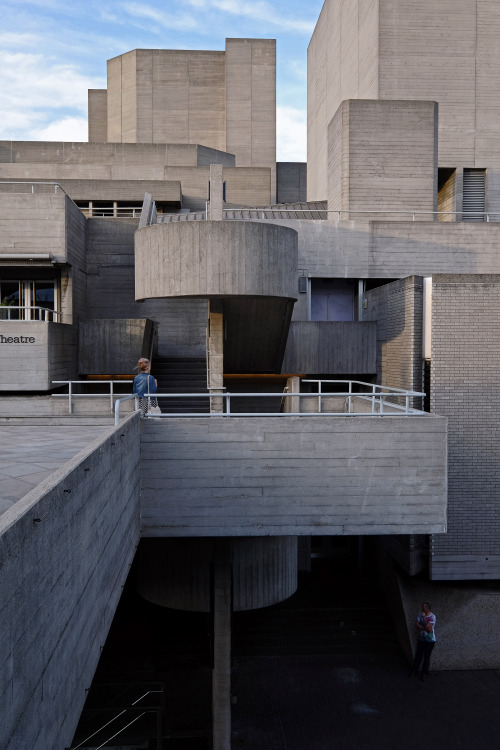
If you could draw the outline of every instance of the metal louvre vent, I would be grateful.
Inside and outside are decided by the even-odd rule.
[[[485,170],[473,169],[464,169],[463,176],[463,221],[472,222],[481,222],[485,221]]]

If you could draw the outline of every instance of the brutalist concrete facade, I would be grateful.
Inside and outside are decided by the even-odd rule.
[[[326,0],[309,52],[309,204],[304,203],[304,167],[278,169],[278,192],[294,204],[276,206],[274,41],[228,40],[225,52],[134,50],[109,61],[107,91],[89,91],[89,144],[0,143],[0,342],[4,363],[15,358],[23,373],[1,366],[0,387],[5,394],[0,416],[57,412],[51,380],[131,374],[138,356],[152,351],[153,367],[202,359],[206,382],[217,390],[210,394],[211,415],[149,424],[132,417],[117,434],[134,459],[109,470],[114,514],[126,500],[129,524],[115,532],[124,540],[117,565],[122,572],[140,535],[161,544],[180,537],[194,576],[174,598],[204,612],[207,565],[214,565],[213,602],[217,634],[214,656],[214,749],[230,748],[231,555],[240,561],[241,599],[262,607],[266,564],[273,573],[272,602],[290,595],[297,577],[292,561],[298,540],[312,536],[370,535],[379,538],[385,569],[400,565],[391,589],[411,628],[416,573],[425,578],[426,597],[451,621],[465,601],[478,602],[478,580],[498,581],[498,367],[500,206],[497,188],[497,121],[483,93],[495,90],[497,49],[485,30],[498,28],[500,17],[491,3],[467,0],[437,8],[434,3]],[[352,416],[347,405],[341,417],[301,415],[319,400],[315,392],[302,408],[297,392],[299,379],[364,381],[428,394],[428,414]],[[500,594],[491,588],[466,656],[444,642],[437,665],[445,668],[498,667],[500,648],[491,637],[493,616],[500,611]],[[266,409],[243,402],[241,417],[222,417],[222,389],[278,394],[265,416],[247,416]],[[57,702],[58,720],[33,735],[33,749],[70,742],[74,715]],[[12,670],[3,689],[16,693],[16,721],[25,721],[26,687]],[[98,660],[93,647],[81,652],[81,676],[91,674]],[[475,582],[458,596],[445,596],[441,581]],[[2,642],[6,664],[18,657],[8,624]],[[166,381],[190,393],[192,376],[169,374]],[[180,97],[180,120],[161,117],[175,95]],[[12,564],[8,528],[4,529],[1,565]],[[110,462],[112,441],[96,448],[96,461]],[[446,46],[421,45],[431,26]],[[460,50],[458,63],[442,74],[444,56]],[[80,676],[71,673],[77,688],[68,698],[81,707]],[[26,534],[16,554],[31,556],[31,534]],[[107,604],[96,629],[104,638],[109,624]],[[110,600],[115,607],[123,577],[114,576]],[[99,529],[106,508],[98,504],[90,522]],[[280,411],[284,384],[293,395],[292,405]],[[75,608],[75,628],[85,622],[86,606]],[[185,82],[181,92],[169,83],[169,70]],[[152,90],[164,92],[157,109],[150,107]],[[208,555],[200,550],[206,536],[216,540]],[[4,746],[16,747],[15,720]],[[175,576],[175,554],[161,575]],[[28,507],[13,520],[22,527]],[[411,397],[411,406],[422,409],[421,397]],[[125,480],[131,491],[126,497],[119,490]],[[413,18],[411,39],[404,23]],[[89,488],[102,500],[95,482]]]

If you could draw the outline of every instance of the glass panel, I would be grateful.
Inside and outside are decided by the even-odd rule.
[[[328,321],[354,321],[354,315],[353,294],[338,294],[332,294],[328,295]]]
[[[12,309],[5,312],[2,308],[14,306],[16,307],[20,305],[20,290],[18,281],[2,281],[0,287],[0,300],[2,313],[1,318],[6,319],[18,320],[20,318],[19,309]]]
[[[50,281],[35,281],[35,306],[39,306],[47,309],[54,310],[54,282]]]
[[[323,321],[327,320],[328,295],[314,294],[311,297],[311,321]]]

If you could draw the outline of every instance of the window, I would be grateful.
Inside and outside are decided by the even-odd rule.
[[[0,279],[0,307],[2,319],[15,320],[40,320],[57,321],[58,317],[57,298],[58,283],[55,279],[48,280]]]
[[[355,282],[343,279],[317,279],[311,279],[311,320],[316,321],[355,321]]]

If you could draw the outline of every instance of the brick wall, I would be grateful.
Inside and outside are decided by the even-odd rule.
[[[431,406],[431,411],[448,418],[449,428],[448,448],[449,465],[448,534],[433,537],[433,552],[431,562],[431,574],[433,579],[500,579],[499,541],[500,537],[500,471],[498,441],[500,382],[499,376],[500,358],[500,275],[437,275],[433,279]]]
[[[414,276],[396,281],[366,292],[367,307],[363,311],[363,321],[377,321],[377,381],[383,385],[421,391],[422,387],[422,334],[423,312],[423,277]]]

